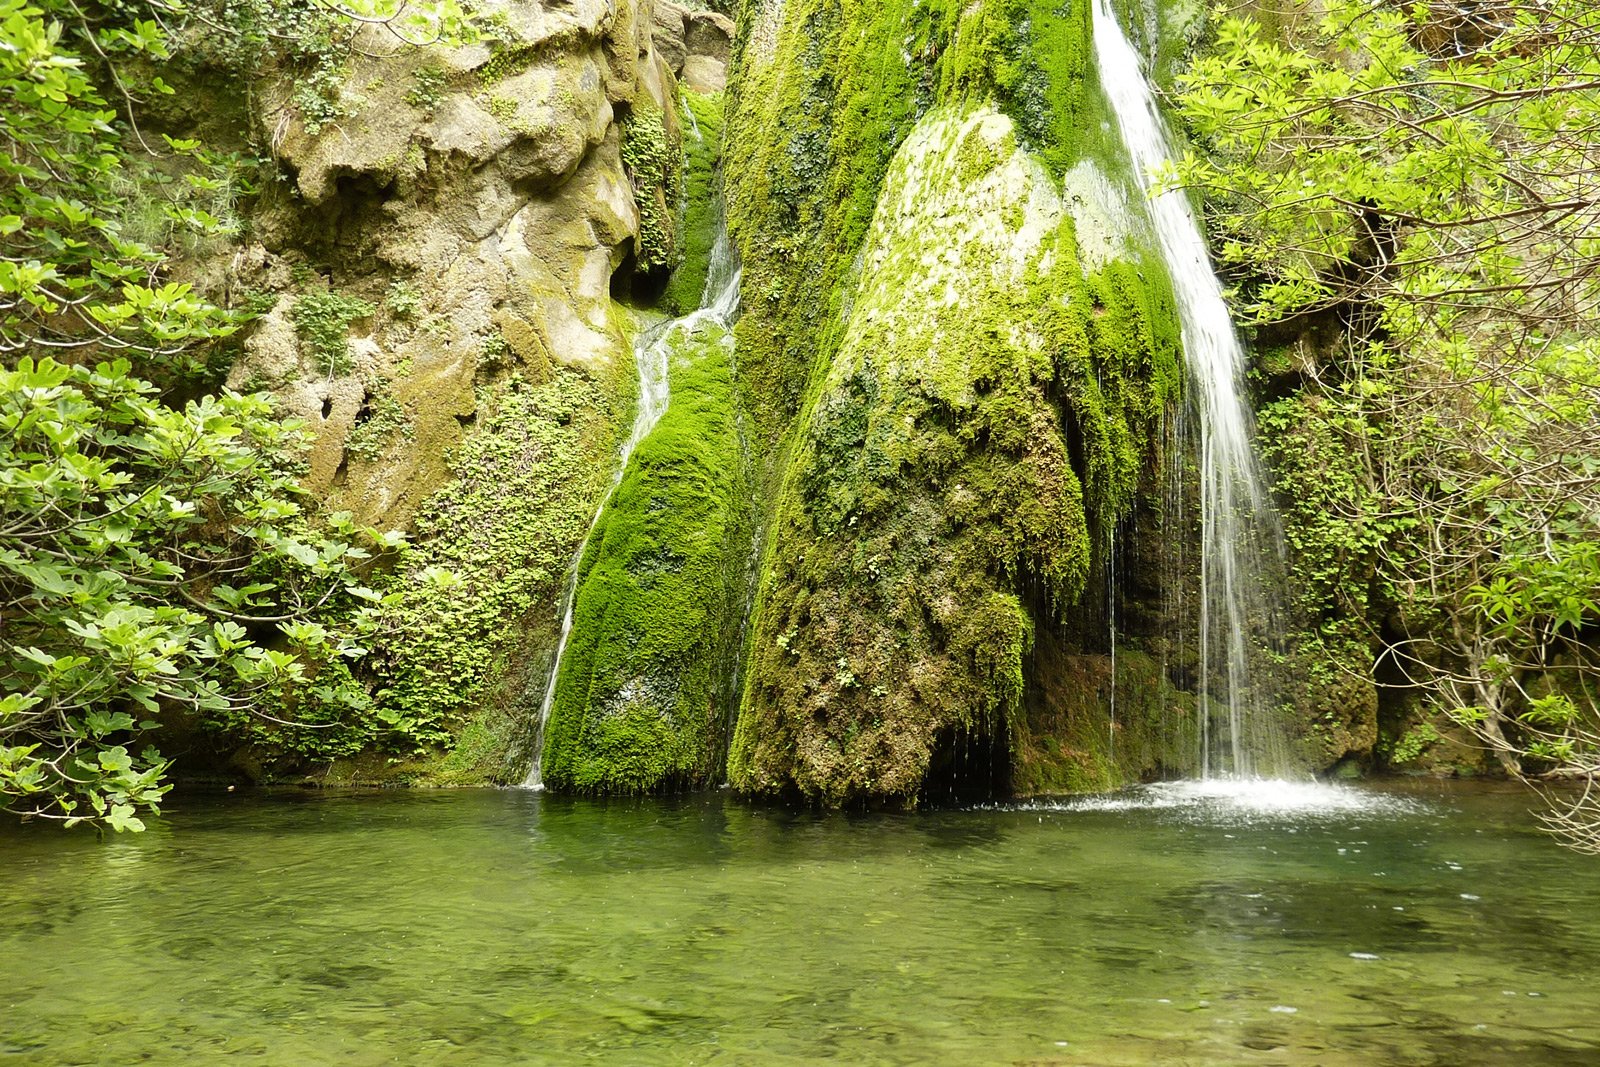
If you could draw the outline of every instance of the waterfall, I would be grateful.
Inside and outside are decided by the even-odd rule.
[[[578,588],[578,568],[586,546],[613,494],[622,481],[635,448],[649,436],[665,414],[670,402],[670,357],[673,334],[680,330],[693,331],[709,320],[727,328],[738,310],[741,269],[726,231],[720,227],[709,259],[707,281],[701,308],[682,318],[662,321],[640,332],[634,345],[639,381],[638,410],[629,436],[623,444],[610,486],[595,513],[572,564],[566,589],[560,635],[538,715],[531,766],[523,784],[528,789],[543,790],[542,761],[545,731],[553,706],[562,660],[572,631]]]
[[[1179,312],[1191,404],[1198,428],[1201,529],[1199,652],[1200,768],[1203,776],[1272,774],[1284,771],[1283,745],[1265,708],[1257,707],[1249,666],[1251,624],[1269,626],[1274,603],[1263,585],[1264,541],[1277,542],[1276,525],[1251,440],[1252,413],[1243,389],[1245,360],[1203,237],[1183,191],[1156,189],[1156,175],[1171,158],[1168,137],[1138,56],[1122,32],[1109,0],[1094,0],[1093,33],[1102,84],[1149,207],[1160,250],[1172,279]],[[1212,702],[1226,704],[1226,736],[1212,737]]]

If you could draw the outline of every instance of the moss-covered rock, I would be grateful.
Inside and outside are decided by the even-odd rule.
[[[1020,795],[1060,794],[1111,790],[1133,782],[1187,773],[1199,748],[1199,722],[1194,694],[1181,692],[1172,685],[1159,661],[1142,651],[1122,648],[1113,655],[1086,655],[1073,652],[1047,628],[1040,633],[1028,663],[1028,687],[1025,712],[1011,741],[1013,757],[1010,787]]]
[[[538,691],[550,664],[569,564],[610,481],[609,457],[614,455],[630,399],[626,381],[600,379],[563,367],[541,382],[515,375],[485,391],[480,401],[481,425],[450,458],[451,482],[422,507],[415,522],[419,543],[379,615],[386,637],[363,668],[373,677],[376,706],[414,735],[420,723],[431,727],[434,740],[448,750],[462,738],[473,742],[456,754],[409,768],[413,779],[458,781],[519,780]]]
[[[556,642],[564,580],[609,479],[630,408],[632,320],[613,300],[613,284],[648,238],[670,255],[677,244],[676,85],[651,43],[648,3],[539,4],[493,2],[483,6],[494,32],[469,46],[408,48],[380,32],[362,31],[351,54],[319,72],[326,94],[312,108],[296,58],[284,55],[249,73],[258,144],[269,146],[282,181],[267,182],[250,215],[254,245],[232,261],[228,285],[277,295],[276,307],[244,343],[230,385],[271,389],[316,435],[306,487],[367,523],[409,530],[417,545],[388,574],[382,633],[363,661],[343,666],[368,682],[374,705],[361,716],[379,724],[364,742],[384,753],[388,775],[420,781],[466,782],[520,778],[534,710]],[[649,160],[623,122],[656,134]],[[252,763],[276,768],[274,754],[262,750]]]
[[[580,563],[572,634],[564,655],[545,736],[543,779],[552,790],[606,793],[635,792],[714,784],[720,774],[731,704],[730,690],[750,546],[749,498],[733,395],[730,336],[708,321],[694,326],[674,325],[662,342],[669,346],[670,405],[658,425],[634,450],[627,472],[599,518]]]
[[[721,210],[719,184],[723,137],[723,94],[702,95],[686,89],[681,96],[687,109],[683,133],[684,175],[679,227],[681,256],[662,299],[662,307],[671,314],[684,315],[699,307],[704,293],[711,254],[718,235]]]
[[[729,760],[730,780],[746,792],[773,793],[793,787],[827,804],[918,795],[939,736],[950,731],[994,734],[1019,730],[1026,660],[1036,623],[1025,598],[1036,593],[1048,613],[1072,605],[1082,591],[1097,539],[1131,503],[1156,417],[1176,384],[1176,342],[1169,294],[1140,281],[1137,267],[1118,267],[1084,280],[1071,229],[1049,173],[1018,144],[1014,122],[990,107],[935,112],[907,139],[889,169],[860,262],[841,342],[806,410],[769,541],[744,698]]]

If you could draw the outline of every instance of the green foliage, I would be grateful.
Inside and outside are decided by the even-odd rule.
[[[368,460],[376,460],[392,442],[397,433],[409,439],[414,434],[414,423],[404,406],[390,393],[380,391],[370,402],[370,410],[366,418],[355,425],[347,436],[345,447],[349,453]]]
[[[729,347],[720,329],[703,325],[695,335],[681,329],[669,339],[671,402],[659,425],[634,451],[625,476],[601,514],[580,563],[572,634],[564,657],[545,737],[543,777],[552,788],[601,794],[716,784],[732,700],[726,689],[742,614],[745,565],[750,546],[748,494],[741,475],[744,464],[736,422]]]
[[[1336,0],[1275,40],[1254,20],[1221,17],[1215,50],[1182,78],[1182,111],[1208,150],[1183,162],[1177,177],[1208,189],[1223,261],[1239,274],[1239,301],[1254,319],[1269,322],[1335,311],[1352,333],[1345,351],[1315,370],[1314,399],[1279,404],[1262,418],[1288,510],[1286,526],[1317,638],[1344,635],[1347,647],[1385,641],[1385,661],[1479,738],[1509,774],[1521,774],[1524,759],[1592,768],[1594,702],[1587,683],[1573,691],[1581,715],[1554,718],[1534,708],[1542,678],[1593,680],[1588,636],[1599,619],[1600,557],[1593,524],[1600,488],[1600,380],[1592,255],[1600,202],[1583,192],[1600,162],[1593,131],[1600,116],[1600,14],[1588,2],[1509,0],[1494,11],[1452,2],[1382,5]]]
[[[231,333],[238,325],[233,317],[198,298],[188,286],[155,282],[165,258],[160,249],[135,239],[128,231],[119,192],[124,155],[111,111],[75,47],[85,34],[93,39],[87,47],[157,60],[167,56],[163,34],[155,22],[134,20],[122,25],[98,27],[75,21],[67,5],[0,0],[0,104],[5,110],[0,129],[0,232],[6,247],[0,262],[0,352],[10,354],[41,341],[57,348],[95,345],[168,358],[196,343]],[[171,207],[168,220],[192,233],[220,232],[223,221],[181,203]],[[56,18],[63,15],[78,31],[70,34]],[[151,84],[158,92],[166,88],[157,77]]]
[[[291,98],[308,134],[317,136],[328,126],[349,114],[344,97],[344,88],[349,72],[342,66],[319,66],[298,78]]]
[[[352,369],[349,336],[350,326],[358,320],[373,315],[377,309],[368,302],[329,291],[316,291],[299,296],[292,309],[291,317],[297,332],[319,370],[331,376],[348,375]]]
[[[1600,72],[1600,14],[1588,0],[1507,0],[1503,18],[1488,20],[1452,3],[1375,5],[1359,0],[1332,0],[1314,29],[1276,43],[1251,18],[1221,18],[1214,54],[1201,58],[1181,81],[1182,114],[1210,149],[1206,157],[1190,155],[1178,170],[1183,182],[1212,191],[1223,262],[1250,271],[1246,310],[1268,321],[1351,300],[1381,300],[1387,330],[1408,336],[1420,329],[1450,329],[1481,313],[1533,323],[1571,310],[1551,295],[1581,293],[1600,204],[1579,192],[1598,163],[1593,131],[1600,112],[1592,81]]]
[[[123,361],[90,368],[26,358],[0,376],[0,604],[7,630],[0,667],[0,799],[10,811],[138,829],[137,810],[157,807],[167,763],[146,740],[161,718],[178,710],[206,719],[249,713],[256,701],[304,681],[309,663],[362,654],[353,630],[339,631],[312,621],[319,610],[377,600],[357,575],[370,546],[394,544],[339,518],[326,532],[312,527],[285,457],[301,445],[298,430],[277,420],[267,399],[228,393],[194,402],[181,411],[162,406]]]
[[[449,78],[448,72],[432,67],[421,67],[415,71],[413,84],[406,94],[407,103],[427,113],[431,114],[445,94]]]
[[[1424,723],[1409,731],[1393,744],[1389,757],[1392,764],[1401,765],[1415,762],[1431,747],[1443,740],[1442,736],[1432,724]]]
[[[415,282],[409,279],[395,279],[390,285],[384,300],[385,305],[396,318],[412,320],[422,305],[422,298]]]
[[[489,336],[482,343],[479,354],[480,361],[486,368],[497,369],[507,365],[512,355],[511,345],[504,335],[497,333]]]
[[[635,250],[638,269],[646,272],[672,266],[678,252],[674,222],[682,177],[681,151],[676,138],[668,134],[665,114],[651,103],[639,101],[622,122],[622,160],[632,182],[634,199],[640,213],[639,233]]]

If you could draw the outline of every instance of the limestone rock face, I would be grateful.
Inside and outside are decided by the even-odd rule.
[[[364,31],[336,97],[311,110],[291,77],[268,83],[255,93],[257,125],[271,132],[272,151],[290,187],[268,201],[256,220],[263,255],[239,283],[289,291],[249,341],[231,382],[270,386],[317,434],[308,485],[369,522],[401,527],[449,476],[442,458],[459,445],[478,408],[477,393],[510,370],[537,378],[562,365],[611,382],[628,367],[632,350],[611,301],[611,277],[625,265],[638,237],[641,219],[621,150],[622,118],[637,106],[675,115],[674,53],[658,53],[655,41],[682,42],[689,28],[679,13],[674,34],[672,6],[656,11],[650,1],[572,0],[563,3],[505,2],[483,6],[498,19],[500,40],[452,48],[408,49],[378,30]],[[326,290],[372,309],[347,321],[355,359],[321,367],[296,334],[294,304],[308,292]],[[381,406],[403,422],[385,437],[351,442]],[[295,281],[284,287],[283,263],[297,264]]]
[[[376,28],[360,33],[345,65],[326,87],[291,69],[266,69],[250,87],[251,126],[271,151],[278,173],[250,207],[251,244],[206,269],[231,290],[272,306],[250,329],[228,382],[233,388],[270,391],[313,437],[303,484],[327,511],[349,511],[363,525],[408,531],[413,546],[386,577],[380,639],[351,667],[389,721],[401,721],[438,750],[337,768],[333,777],[441,782],[521,781],[538,700],[559,637],[565,576],[609,484],[634,397],[634,318],[612,298],[640,268],[641,202],[651,206],[651,239],[672,249],[675,214],[661,211],[668,167],[629,141],[653,135],[663,157],[677,151],[677,56],[656,50],[657,15],[652,0],[489,0],[474,6],[492,21],[493,39],[455,47],[406,47]],[[247,761],[269,776],[293,773],[298,756],[263,745]],[[635,174],[649,157],[662,173]],[[381,748],[389,738],[378,728],[368,742]]]
[[[699,93],[720,92],[725,86],[736,28],[732,20],[717,12],[685,8],[666,0],[656,0],[653,30],[656,51],[685,86]]]

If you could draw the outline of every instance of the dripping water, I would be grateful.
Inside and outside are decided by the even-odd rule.
[[[1107,576],[1107,613],[1110,653],[1110,696],[1109,700],[1110,718],[1108,729],[1108,759],[1114,766],[1116,759],[1117,703],[1118,676],[1117,671],[1117,650],[1118,630],[1117,621],[1118,599],[1118,550],[1119,538],[1114,534],[1110,540]]]
[[[526,788],[543,790],[542,760],[546,727],[552,710],[561,664],[571,635],[577,594],[579,562],[604,510],[623,478],[635,448],[651,433],[667,411],[670,401],[669,366],[673,335],[681,330],[691,332],[710,321],[727,328],[738,310],[741,269],[726,230],[720,227],[708,263],[707,281],[700,309],[677,319],[666,320],[640,332],[634,346],[639,379],[638,410],[629,436],[622,446],[611,484],[592,519],[569,572],[559,639],[537,718],[531,766],[523,783]]]
[[[1264,543],[1277,541],[1276,528],[1251,439],[1252,414],[1243,390],[1244,353],[1230,318],[1203,238],[1183,192],[1156,188],[1156,176],[1171,158],[1167,135],[1138,56],[1122,32],[1108,0],[1095,0],[1093,31],[1102,84],[1115,116],[1149,209],[1178,304],[1190,397],[1199,439],[1200,524],[1199,675],[1202,774],[1252,775],[1281,773],[1285,768],[1282,742],[1252,690],[1250,636],[1252,624],[1268,629],[1274,606],[1263,581]],[[1212,707],[1225,708],[1222,736],[1212,737]]]

